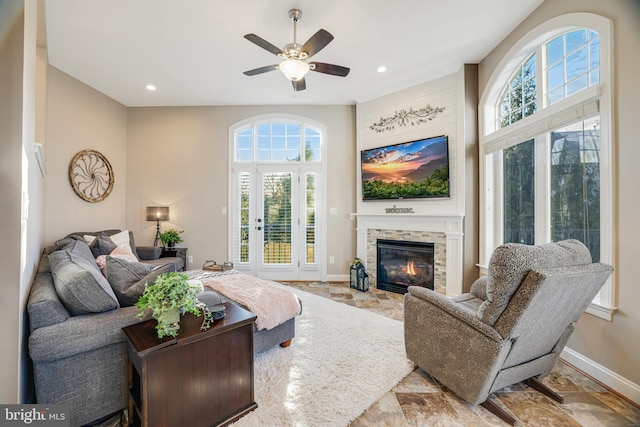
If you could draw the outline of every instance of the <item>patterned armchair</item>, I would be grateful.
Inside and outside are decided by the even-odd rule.
[[[450,299],[425,288],[411,287],[405,297],[405,345],[408,358],[467,402],[481,405],[509,423],[514,424],[515,420],[511,415],[488,399],[492,392],[522,381],[560,402],[563,398],[538,381],[549,374],[574,329],[574,325],[613,271],[612,266],[592,262],[588,249],[577,240],[566,240],[561,242],[534,246],[518,244],[508,244],[498,247],[492,255],[487,276],[479,278],[472,286],[471,292]]]

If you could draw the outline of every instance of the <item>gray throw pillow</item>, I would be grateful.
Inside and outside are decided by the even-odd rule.
[[[134,233],[131,231],[129,231],[129,244],[131,248],[131,250],[134,255],[139,261],[141,260],[139,256],[138,255],[136,246],[135,242]]]
[[[90,313],[98,313],[114,309],[119,307],[117,299],[108,282],[101,273],[86,243],[82,241],[75,241],[63,249],[51,253],[48,258],[56,291],[65,308],[73,315],[78,315]]]
[[[89,247],[92,253],[94,258],[96,258],[101,255],[107,255],[111,253],[117,246],[105,233],[101,232],[96,237],[89,245]]]
[[[106,258],[106,273],[107,279],[117,298],[121,306],[131,306],[135,304],[144,291],[145,284],[152,285],[159,275],[175,271],[174,263],[169,263],[159,266],[136,262],[132,262],[119,258],[108,256]]]

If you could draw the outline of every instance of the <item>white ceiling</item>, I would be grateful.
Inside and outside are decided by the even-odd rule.
[[[240,105],[342,105],[365,101],[455,72],[465,63],[477,63],[544,0],[364,0],[46,0],[48,54],[50,64],[127,106]],[[304,13],[298,24],[298,43],[303,43],[322,27],[336,38],[311,60],[350,67],[351,73],[345,78],[311,72],[306,78],[307,90],[294,93],[290,82],[278,71],[250,77],[243,75],[243,71],[280,62],[279,58],[243,38],[246,33],[254,33],[280,48],[293,41],[293,25],[288,16],[288,10],[299,8]],[[148,84],[156,84],[157,90],[151,93],[144,88]],[[383,64],[389,70],[380,74],[375,70]]]

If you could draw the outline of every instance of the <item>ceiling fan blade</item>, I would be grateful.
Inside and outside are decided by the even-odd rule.
[[[274,55],[278,55],[282,53],[281,49],[272,44],[260,37],[255,34],[251,33],[252,34],[247,34],[243,37],[260,47],[274,54]]]
[[[348,75],[350,71],[349,68],[337,65],[324,63],[314,62],[309,63],[311,71],[314,71],[326,74],[339,76],[344,77]]]
[[[301,79],[296,81],[292,81],[292,86],[293,84],[294,91],[301,91],[306,89],[306,82],[304,78]]]
[[[325,30],[321,29],[310,38],[304,44],[301,49],[301,52],[306,52],[310,58],[321,50],[333,40],[334,36]]]
[[[242,73],[248,76],[251,76],[264,73],[278,69],[277,65],[269,65],[267,66],[266,66],[250,70],[249,70]]]

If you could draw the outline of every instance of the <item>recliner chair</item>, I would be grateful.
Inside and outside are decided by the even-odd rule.
[[[577,240],[567,240],[543,245],[504,244],[496,249],[490,260],[488,275],[479,279],[473,284],[470,292],[451,299],[425,288],[410,286],[404,300],[405,342],[407,357],[468,403],[481,405],[508,423],[515,425],[515,418],[487,398],[492,392],[522,381],[560,402],[563,398],[538,381],[550,373],[573,330],[576,322],[613,271],[611,266],[600,263],[593,263],[588,249]]]

